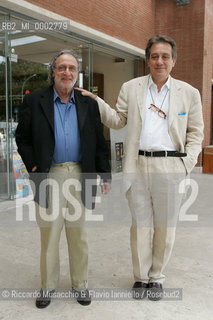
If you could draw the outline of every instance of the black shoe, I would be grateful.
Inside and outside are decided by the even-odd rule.
[[[150,282],[148,286],[147,295],[148,299],[154,301],[158,301],[162,299],[163,297],[163,287],[161,283],[155,282],[151,282],[151,284]]]
[[[51,298],[52,294],[56,291],[54,290],[48,292],[47,290],[46,292],[41,289],[39,295],[39,296],[36,300],[36,307],[40,309],[46,308],[51,302]]]
[[[76,298],[78,303],[84,306],[87,306],[91,304],[91,297],[88,289],[79,290],[73,289],[75,295],[75,299]]]
[[[132,289],[133,297],[135,299],[141,300],[145,298],[146,298],[147,294],[147,292],[148,284],[143,282],[135,282]]]

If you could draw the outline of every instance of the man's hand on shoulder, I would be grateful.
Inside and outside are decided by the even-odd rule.
[[[84,89],[75,87],[74,89],[80,91],[83,96],[88,96],[94,99],[96,99],[97,95],[96,95],[91,92]]]

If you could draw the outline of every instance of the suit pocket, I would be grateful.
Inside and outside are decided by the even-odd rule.
[[[175,164],[177,172],[180,173],[184,173],[186,176],[187,172],[187,171],[184,163],[182,158],[180,157],[174,157]]]

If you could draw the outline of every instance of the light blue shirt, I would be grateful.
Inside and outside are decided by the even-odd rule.
[[[54,126],[55,142],[55,146],[53,158],[53,163],[75,162],[79,162],[81,160],[80,141],[80,136],[77,115],[76,106],[74,96],[74,89],[72,92],[68,103],[64,103],[60,98],[54,89]]]

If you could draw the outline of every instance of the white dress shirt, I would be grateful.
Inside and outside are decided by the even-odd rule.
[[[170,87],[170,76],[159,92],[156,85],[150,75],[147,91],[145,103],[145,107],[143,111],[143,121],[141,134],[140,139],[140,150],[151,151],[167,150],[167,151],[171,150],[175,150],[175,147],[169,135],[168,131],[168,127],[170,92],[169,93]],[[160,117],[157,112],[153,111],[154,110],[147,108],[151,105],[149,104],[153,104],[163,111],[167,115],[166,119]]]

